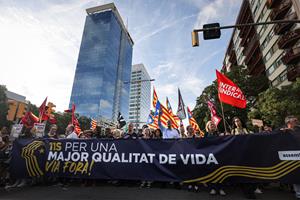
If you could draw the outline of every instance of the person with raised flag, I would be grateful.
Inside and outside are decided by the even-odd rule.
[[[240,108],[246,108],[246,104],[247,102],[245,97],[243,93],[239,87],[228,78],[217,70],[216,71],[218,86],[218,93],[219,99],[220,101],[233,106]]]

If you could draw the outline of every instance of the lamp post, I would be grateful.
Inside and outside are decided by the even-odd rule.
[[[136,109],[134,113],[135,119],[136,120],[132,122],[135,123],[136,130],[138,130],[139,125],[140,123],[144,123],[145,122],[141,122],[137,119],[140,113],[140,111],[139,113],[141,107],[140,104],[141,86],[141,83],[144,82],[149,82],[147,81],[151,82],[156,80],[154,79],[146,79],[144,80],[127,81],[124,82],[124,84],[129,84],[129,83],[131,84],[136,83],[140,84],[138,86],[138,90],[136,91],[138,91],[135,97],[136,102],[135,100]],[[139,91],[140,93],[138,93]]]

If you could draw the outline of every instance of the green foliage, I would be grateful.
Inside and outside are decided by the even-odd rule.
[[[300,78],[298,78],[296,82],[294,82],[290,85],[286,86],[281,89],[275,88],[270,88],[264,92],[259,95],[259,98],[254,107],[255,108],[248,115],[249,118],[260,118],[266,123],[270,124],[274,127],[279,127],[284,125],[284,118],[288,115],[295,115],[300,117]]]
[[[245,95],[247,99],[247,109],[239,109],[223,103],[224,115],[226,119],[227,129],[231,126],[231,121],[234,116],[238,116],[242,121],[246,123],[248,119],[247,114],[252,106],[259,93],[267,89],[268,87],[268,79],[264,76],[255,76],[255,77],[248,75],[247,69],[241,66],[233,66],[231,71],[225,74],[230,79],[236,84],[238,85]],[[206,123],[210,118],[210,112],[207,105],[207,99],[211,100],[215,105],[217,109],[218,116],[222,117],[221,106],[218,96],[217,85],[217,81],[214,81],[211,85],[207,86],[202,93],[197,99],[195,108],[193,111],[194,116],[198,123],[201,128],[204,129]],[[224,131],[223,118],[218,126],[219,130]]]
[[[10,127],[9,126],[11,123],[7,121],[8,106],[7,101],[6,93],[5,93],[7,90],[5,86],[1,85],[0,86],[0,128],[4,126]]]
[[[80,116],[78,119],[80,126],[82,130],[86,130],[90,129],[90,127],[91,119],[85,116]]]
[[[65,130],[68,125],[71,121],[71,113],[54,113],[55,118],[57,121],[57,126],[58,128],[57,133],[61,134],[65,133]]]

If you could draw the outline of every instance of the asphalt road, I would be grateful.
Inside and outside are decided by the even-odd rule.
[[[29,186],[22,188],[5,191],[4,188],[0,188],[0,200],[24,200],[28,199],[33,200],[33,199],[46,200],[60,200],[58,199],[67,200],[81,200],[85,199],[94,200],[99,199],[106,200],[104,199],[115,200],[119,199],[126,200],[132,200],[136,199],[147,200],[153,199],[158,200],[162,199],[169,200],[180,200],[184,199],[195,200],[216,199],[229,200],[245,199],[239,188],[226,188],[227,196],[223,197],[219,196],[212,196],[204,189],[197,193],[188,191],[183,189],[179,190],[170,188],[148,188],[128,187],[124,186],[120,187],[108,185],[89,187],[83,187],[76,185],[64,189],[58,186]],[[270,188],[266,188],[263,194],[257,195],[257,199],[270,200],[285,199],[283,200],[295,199],[294,194],[287,191],[282,191],[275,187]]]

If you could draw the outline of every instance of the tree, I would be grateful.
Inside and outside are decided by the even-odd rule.
[[[226,121],[228,128],[231,124],[231,119],[235,116],[239,117],[243,122],[247,122],[248,118],[247,114],[253,106],[257,97],[259,93],[267,89],[268,87],[268,80],[266,76],[262,75],[257,76],[253,76],[249,75],[248,71],[245,67],[241,66],[233,66],[231,71],[224,74],[236,84],[238,85],[245,95],[247,100],[247,105],[246,109],[239,109],[223,103],[224,113]],[[210,119],[210,112],[207,106],[207,99],[211,100],[216,106],[218,113],[220,117],[222,116],[221,111],[221,105],[218,98],[217,83],[216,79],[213,83],[205,88],[200,96],[197,98],[196,105],[193,111],[194,116],[198,123],[200,127],[205,127],[205,123]],[[222,120],[218,126],[221,131],[224,131],[224,126]]]
[[[90,129],[91,119],[85,116],[80,116],[78,119],[80,126],[82,130],[86,130]]]
[[[279,127],[284,125],[284,118],[289,115],[295,115],[300,117],[300,78],[299,78],[290,85],[282,87],[281,89],[275,88],[270,88],[264,92],[260,94],[258,100],[254,106],[254,109],[247,115],[251,119],[262,119],[265,123],[269,124],[274,127]]]
[[[4,85],[0,85],[0,127],[7,126],[8,128],[11,124],[11,123],[7,121],[8,106],[7,101],[6,92],[7,90],[5,86]]]

